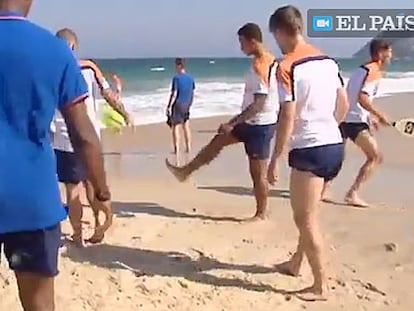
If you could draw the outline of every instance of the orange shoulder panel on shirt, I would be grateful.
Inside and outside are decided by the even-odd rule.
[[[252,60],[252,66],[257,75],[261,78],[264,83],[268,85],[269,83],[269,70],[271,65],[275,63],[275,58],[272,54],[268,53],[263,56],[264,57],[258,58],[256,58]]]
[[[368,70],[368,74],[365,80],[365,83],[370,83],[368,82],[376,81],[381,79],[383,75],[379,65],[377,62],[371,62],[364,65],[362,66]]]
[[[90,60],[80,60],[80,63],[81,67],[88,67],[93,70],[98,83],[99,83],[101,86],[104,80],[105,80],[102,72],[96,63]]]

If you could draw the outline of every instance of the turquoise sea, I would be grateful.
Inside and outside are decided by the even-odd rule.
[[[115,72],[122,78],[124,87],[123,99],[128,109],[133,112],[136,124],[144,124],[165,121],[165,108],[168,98],[171,78],[174,73],[174,59],[170,58],[160,59],[95,59],[105,73]],[[249,68],[249,58],[191,58],[186,60],[187,64],[187,71],[193,75],[196,81],[196,94],[192,113],[192,117],[202,117],[218,115],[233,114],[239,111],[242,97],[244,72]],[[380,86],[379,92],[383,96],[400,92],[410,92],[414,90],[414,59],[396,59],[390,66],[386,77]],[[353,69],[365,61],[360,59],[337,59],[346,78]]]

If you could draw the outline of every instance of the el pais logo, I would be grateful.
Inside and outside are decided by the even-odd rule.
[[[379,10],[363,9],[358,10],[342,9],[309,9],[307,15],[308,37],[371,37],[381,33],[383,37],[414,37],[414,9],[400,10]]]

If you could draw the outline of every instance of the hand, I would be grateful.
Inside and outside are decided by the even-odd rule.
[[[390,126],[391,124],[388,120],[384,115],[381,115],[378,119],[379,123],[384,126]]]
[[[131,117],[128,113],[125,113],[124,118],[125,124],[128,126],[133,126],[134,124],[134,123]]]
[[[277,161],[271,161],[268,168],[267,178],[270,185],[274,186],[278,179],[279,170],[278,163]]]
[[[94,205],[95,210],[94,212],[99,218],[99,212],[103,212],[105,216],[105,220],[103,224],[96,227],[93,236],[86,241],[89,243],[96,244],[102,242],[105,236],[106,231],[110,228],[113,222],[113,214],[110,201],[106,201],[102,202],[95,200]],[[96,221],[97,224],[100,221]]]
[[[233,130],[234,126],[228,123],[223,123],[225,124],[221,124],[218,130],[218,133],[221,134],[230,134]]]
[[[373,131],[378,131],[379,129],[379,123],[377,119],[371,118],[369,124],[370,130]]]

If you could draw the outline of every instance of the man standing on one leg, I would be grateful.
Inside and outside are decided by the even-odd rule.
[[[220,126],[218,133],[199,153],[193,160],[183,167],[173,167],[167,160],[167,166],[179,181],[184,181],[195,171],[214,160],[224,147],[241,142],[245,144],[245,150],[248,156],[250,172],[253,183],[257,207],[254,219],[264,219],[266,212],[268,191],[267,172],[268,160],[270,153],[270,142],[274,135],[278,109],[279,105],[278,101],[276,79],[275,75],[277,64],[273,55],[264,48],[263,44],[262,33],[258,25],[249,23],[239,29],[238,33],[241,49],[245,54],[252,57],[252,64],[246,76],[245,90],[241,114],[234,117],[227,123]]]
[[[69,209],[69,217],[73,230],[72,240],[77,246],[83,246],[82,225],[83,208],[80,198],[82,189],[82,185],[85,187],[88,201],[94,213],[96,229],[100,227],[99,216],[99,201],[96,200],[92,185],[89,181],[84,165],[79,157],[74,151],[71,141],[69,137],[66,123],[61,113],[57,111],[53,122],[55,129],[53,144],[55,150],[57,165],[57,170],[59,181],[65,185],[67,202]],[[96,93],[99,92],[113,108],[117,110],[124,118],[126,123],[129,124],[129,116],[116,94],[112,92],[108,83],[103,76],[98,66],[93,62],[89,60],[81,60],[80,65],[82,73],[87,85],[89,96],[85,101],[88,115],[95,128],[96,133],[100,138],[99,107],[96,97]],[[71,29],[63,28],[57,32],[56,36],[66,42],[73,51],[78,47],[78,39],[75,33]],[[103,232],[99,232],[95,231],[93,236],[87,242],[96,243],[101,242],[103,238]]]
[[[388,126],[390,123],[383,113],[373,105],[373,99],[377,92],[379,83],[382,77],[382,72],[389,63],[392,57],[392,50],[390,45],[385,41],[381,39],[374,39],[370,45],[371,61],[360,67],[352,74],[347,87],[347,91],[350,102],[350,109],[343,123],[341,123],[340,128],[344,139],[350,139],[359,147],[366,156],[366,160],[361,168],[355,181],[347,193],[345,198],[345,202],[351,205],[359,207],[368,207],[369,205],[357,195],[362,184],[366,182],[373,173],[382,160],[382,156],[378,148],[377,142],[372,132],[377,129],[378,125]]]
[[[109,201],[111,196],[107,186],[99,141],[86,111],[84,100],[88,95],[87,87],[77,62],[67,45],[44,29],[25,19],[33,2],[29,0],[0,0],[0,134],[0,249],[4,250],[11,269],[15,272],[21,303],[25,311],[55,311],[54,280],[58,272],[58,253],[60,245],[60,222],[66,218],[66,213],[61,203],[56,175],[55,159],[50,140],[49,131],[54,111],[58,108],[66,121],[75,151],[81,156],[85,164],[101,210],[105,212],[107,220],[99,230],[104,231],[112,222],[112,215]]]
[[[341,167],[343,156],[342,138],[338,126],[345,116],[349,105],[337,62],[306,42],[303,36],[304,25],[300,11],[291,5],[277,9],[270,19],[269,23],[270,29],[283,53],[284,57],[277,70],[277,76],[279,87],[279,96],[281,103],[276,138],[275,148],[269,168],[269,177],[274,169],[273,163],[277,163],[283,152],[286,144],[290,141],[289,164],[291,168],[290,185],[290,197],[295,222],[299,230],[299,238],[297,251],[289,262],[279,266],[282,272],[297,276],[305,254],[311,267],[314,278],[314,285],[300,292],[297,296],[306,301],[325,300],[327,287],[322,255],[323,249],[322,240],[317,219],[317,211],[324,183],[334,178],[338,173]]]
[[[167,124],[171,127],[173,143],[174,153],[178,162],[180,154],[180,129],[183,130],[185,145],[185,153],[188,155],[191,151],[191,133],[189,121],[190,115],[190,110],[194,97],[195,83],[193,77],[186,72],[185,65],[185,60],[181,58],[177,58],[175,61],[176,74],[173,78],[171,92],[167,108]]]

